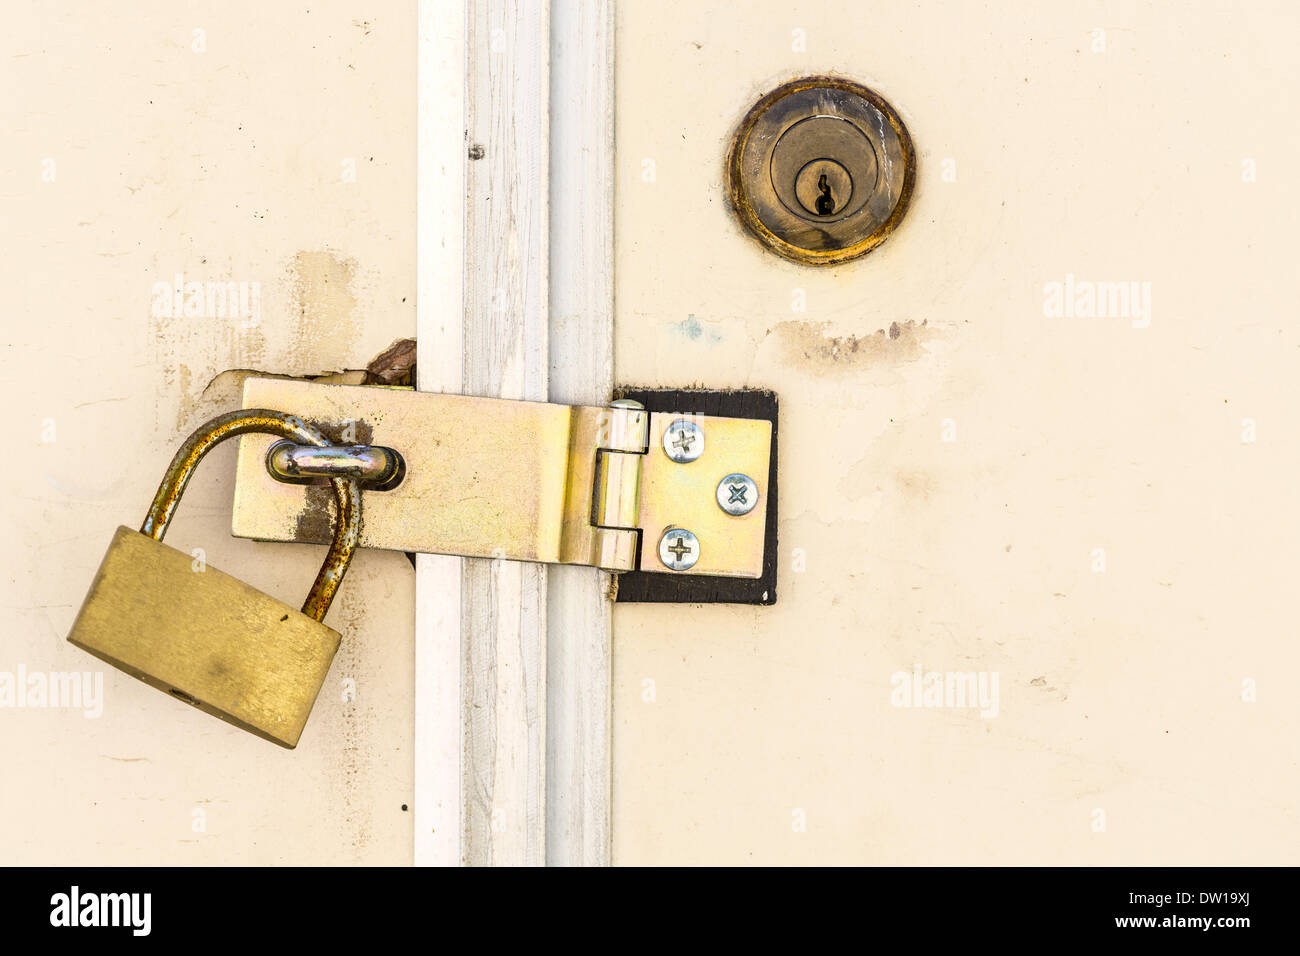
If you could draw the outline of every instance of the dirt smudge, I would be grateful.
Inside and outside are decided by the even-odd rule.
[[[932,496],[937,490],[938,486],[934,476],[927,472],[918,470],[901,470],[896,473],[895,479],[898,490],[905,499],[924,503],[929,501]]]
[[[673,330],[681,336],[689,340],[714,345],[722,341],[722,336],[713,322],[703,323],[693,314],[689,314],[686,319],[672,325]]]
[[[782,350],[784,360],[790,364],[818,372],[835,371],[849,372],[883,365],[892,366],[920,359],[928,353],[923,343],[935,336],[935,330],[928,327],[927,320],[894,322],[890,326],[865,335],[828,335],[831,323],[792,320],[779,323],[771,331]]]
[[[304,487],[305,501],[295,523],[295,541],[328,545],[333,539],[336,507],[333,489],[329,479],[321,478]],[[344,425],[305,417],[306,423],[315,427],[334,444],[371,444],[373,440],[373,425],[359,418]]]

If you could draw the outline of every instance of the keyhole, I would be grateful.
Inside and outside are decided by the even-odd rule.
[[[846,169],[834,159],[821,158],[806,163],[795,178],[794,185],[796,206],[786,206],[793,212],[808,219],[821,218],[828,219],[842,215],[849,211],[850,201],[853,194],[853,184]]]
[[[826,216],[833,213],[835,204],[826,174],[822,173],[818,178],[817,187],[820,193],[815,202],[816,211],[818,215]]]

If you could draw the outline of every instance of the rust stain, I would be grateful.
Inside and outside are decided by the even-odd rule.
[[[862,335],[849,334],[838,336],[828,334],[830,322],[791,321],[778,323],[771,332],[782,349],[786,363],[819,371],[852,371],[882,365],[895,365],[916,360],[927,354],[922,342],[934,338],[934,331],[927,326],[926,320],[891,323],[888,329],[879,329],[874,333]]]

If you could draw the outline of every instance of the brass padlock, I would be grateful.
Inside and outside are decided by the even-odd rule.
[[[331,547],[301,612],[161,542],[168,523],[196,465],[207,451],[226,438],[245,433],[272,433],[303,444],[330,445],[316,429],[285,413],[260,408],[224,414],[199,428],[176,453],[139,532],[119,526],[68,637],[69,642],[182,701],[287,748],[295,747],[341,640],[339,633],[321,623],[357,546],[361,527],[360,485],[353,479],[331,478],[339,511]]]

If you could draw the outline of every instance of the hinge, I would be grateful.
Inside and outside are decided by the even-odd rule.
[[[599,438],[595,449],[593,487],[589,519],[598,540],[599,556],[591,563],[606,569],[629,570],[634,567],[640,526],[640,486],[643,460],[647,449],[649,414],[633,402],[613,404],[603,415],[608,425],[607,433]],[[582,449],[574,449],[575,457],[583,454]]]
[[[603,406],[575,406],[253,377],[245,382],[244,407],[279,408],[315,425],[334,442],[395,448],[405,463],[402,481],[387,491],[366,491],[361,546],[385,549],[596,566],[613,571],[637,570],[757,578],[762,572],[771,422],[647,411],[630,401]],[[327,484],[284,483],[273,478],[267,463],[272,438],[250,434],[240,439],[232,530],[235,535],[263,540],[326,543],[330,537],[332,497]]]

